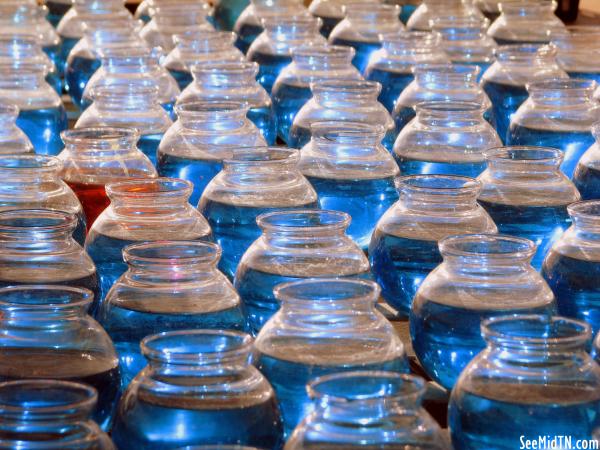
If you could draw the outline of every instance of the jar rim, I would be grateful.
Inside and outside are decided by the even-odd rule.
[[[382,86],[379,82],[370,80],[352,79],[344,79],[332,78],[310,83],[310,88],[313,93],[334,91],[335,94],[357,94],[378,96],[381,92]]]
[[[61,285],[43,284],[38,285],[24,285],[8,286],[0,289],[0,306],[4,309],[16,310],[31,309],[69,309],[82,307],[86,307],[91,304],[94,298],[93,292],[85,288]]]
[[[587,91],[593,93],[597,87],[596,81],[590,79],[574,78],[553,78],[544,80],[534,81],[527,84],[527,90],[529,93],[547,91],[558,91],[567,94],[575,90]]]
[[[385,127],[379,123],[371,123],[348,121],[322,120],[318,120],[310,123],[310,129],[313,136],[327,133],[344,138],[357,138],[364,139],[375,135],[382,136],[385,134]],[[327,137],[327,134],[324,138],[333,142],[334,140]]]
[[[241,74],[252,71],[256,74],[258,73],[259,67],[258,63],[242,60],[235,60],[233,61],[216,61],[208,63],[197,64],[191,65],[191,72],[195,74],[197,73],[206,74],[218,74],[222,73],[233,74]]]
[[[223,164],[234,165],[242,164],[245,166],[251,165],[253,166],[278,165],[284,162],[297,162],[299,159],[299,150],[282,147],[240,147],[233,150],[232,157],[223,159]]]
[[[106,192],[108,196],[132,198],[133,199],[153,199],[160,195],[162,197],[177,197],[184,196],[188,197],[192,194],[193,187],[192,183],[186,180],[175,178],[160,177],[151,179],[135,179],[110,183],[106,184]]]
[[[76,144],[77,145],[89,144],[90,141],[94,141],[109,144],[105,147],[109,147],[113,144],[125,140],[138,142],[140,135],[140,131],[134,128],[116,127],[84,127],[80,128],[71,129],[61,132],[61,137],[64,143]]]
[[[375,303],[379,297],[381,289],[377,283],[368,279],[324,277],[325,278],[310,278],[278,284],[274,289],[274,295],[277,300],[282,303],[303,303],[307,302],[332,303],[337,303],[341,301],[345,303],[356,304],[363,302],[371,303]]]
[[[32,172],[36,174],[40,172],[56,171],[57,172],[61,170],[63,166],[62,162],[58,157],[49,155],[29,153],[31,154],[10,154],[0,155],[0,170],[6,170],[6,169],[17,172]]]
[[[439,248],[442,255],[447,256],[486,259],[492,258],[505,260],[530,259],[535,253],[537,246],[533,241],[525,238],[502,234],[480,233],[482,234],[465,234],[448,236],[439,242]]]
[[[335,57],[347,59],[349,61],[355,56],[355,49],[351,47],[325,44],[303,44],[292,50],[292,54],[294,57],[299,56],[304,58],[319,57]]]
[[[161,240],[163,241],[144,242],[129,245],[123,248],[123,253],[125,261],[131,264],[141,264],[146,263],[162,265],[188,265],[206,263],[215,263],[220,259],[222,251],[219,245],[211,242],[197,241],[183,241]]]
[[[182,113],[184,114],[188,113],[192,115],[196,114],[201,115],[211,113],[223,113],[242,112],[246,113],[250,106],[248,102],[244,101],[237,101],[217,100],[205,101],[194,100],[190,101],[186,101],[175,105],[175,110],[178,116]]]
[[[73,230],[76,226],[78,220],[75,214],[57,210],[45,209],[14,209],[12,210],[0,211],[0,231],[4,233],[18,233],[28,229],[33,232],[46,233],[65,233]],[[11,225],[10,221],[14,222]]]
[[[349,226],[351,219],[350,215],[344,212],[339,211],[314,209],[300,209],[298,210],[288,210],[276,211],[260,214],[256,220],[258,225],[263,231],[294,232],[302,231],[308,233],[319,231],[326,231],[345,230]]]
[[[406,189],[423,194],[436,195],[451,194],[458,194],[468,192],[476,193],[480,191],[482,184],[478,179],[463,176],[449,175],[435,175],[422,174],[416,175],[401,176],[397,179],[399,188]]]
[[[583,200],[572,203],[567,206],[567,211],[569,216],[588,220],[593,221],[600,221],[600,200]]]
[[[429,112],[433,113],[438,112],[449,113],[447,112],[464,113],[479,112],[483,113],[486,109],[486,106],[481,103],[464,101],[444,100],[439,101],[426,101],[417,103],[415,107],[417,114],[421,111],[424,112]]]
[[[413,42],[421,44],[421,41],[431,41],[436,44],[441,39],[441,35],[435,31],[409,30],[402,29],[404,30],[382,33],[379,35],[383,43],[390,42]]]
[[[555,45],[551,44],[535,44],[531,43],[529,44],[511,44],[498,46],[495,50],[495,55],[498,60],[503,61],[511,61],[520,60],[524,58],[539,57],[552,57],[556,56],[557,50]]]
[[[528,164],[553,163],[560,163],[564,157],[564,152],[559,149],[551,147],[527,146],[501,146],[488,149],[482,152],[487,161],[497,161],[505,163]]]

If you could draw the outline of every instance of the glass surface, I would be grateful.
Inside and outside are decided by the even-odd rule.
[[[473,0],[423,0],[416,9],[407,21],[406,26],[410,30],[430,31],[434,20],[442,14],[449,17],[464,18],[470,18],[481,19],[483,16],[479,9],[475,6]]]
[[[576,167],[573,177],[573,181],[584,200],[600,199],[600,124],[593,124],[591,131],[597,142],[590,146],[580,159]]]
[[[33,145],[25,133],[17,126],[16,122],[19,115],[19,111],[18,107],[10,103],[0,102],[0,155],[9,154],[26,154],[34,152]]]
[[[557,47],[557,60],[559,65],[568,73],[571,78],[593,79],[600,84],[600,28],[596,25],[572,25],[563,30],[561,33],[553,33],[551,43]]]

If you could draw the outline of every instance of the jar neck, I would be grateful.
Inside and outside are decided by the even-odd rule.
[[[350,81],[346,82],[342,81],[332,81],[330,82],[324,82],[316,83],[311,86],[312,93],[317,103],[324,106],[333,108],[341,106],[354,107],[365,107],[365,105],[376,103],[380,90],[380,85],[372,82]]]
[[[181,262],[174,262],[166,263],[162,261],[148,261],[146,262],[130,262],[127,274],[127,278],[136,283],[168,284],[175,283],[179,285],[187,283],[197,283],[209,280],[215,278],[219,273],[216,267],[216,263],[210,262],[191,263]]]
[[[572,220],[575,236],[580,239],[586,241],[596,244],[600,244],[600,202],[594,201],[584,201],[573,204],[568,207],[569,214]]]
[[[182,14],[181,5],[176,4],[171,7],[156,7],[155,14],[152,19],[160,33],[167,35],[174,35],[186,29],[192,29],[198,26],[207,25],[208,6],[203,2],[198,2],[194,4],[186,3],[185,8],[185,14]]]
[[[554,1],[542,0],[526,0],[528,1],[504,2],[500,2],[501,13],[508,18],[506,19],[525,18],[539,19],[540,16],[553,16],[556,5]]]
[[[155,180],[123,182],[107,185],[107,194],[111,202],[111,209],[118,216],[152,217],[169,216],[180,214],[186,214],[191,207],[188,201],[192,191],[191,184],[182,180],[165,178],[160,178]]]
[[[227,105],[225,104],[221,105],[217,104],[212,107],[201,104],[192,104],[186,105],[184,104],[177,108],[178,118],[184,128],[200,131],[209,131],[219,130],[219,132],[235,130],[242,128],[246,123],[246,118],[247,108],[240,104]]]
[[[323,71],[328,71],[345,70],[350,67],[354,52],[346,47],[326,47],[322,48],[316,47],[312,49],[309,47],[302,47],[293,52],[292,58],[296,66],[300,69],[312,72]]]
[[[513,67],[516,69],[534,70],[541,67],[551,67],[556,66],[556,48],[551,45],[542,46],[525,44],[527,45],[518,45],[500,46],[496,56],[498,63],[508,68]]]
[[[383,36],[382,46],[389,54],[401,56],[404,55],[414,55],[435,53],[439,51],[439,46],[441,42],[441,38],[439,34],[419,31],[412,31],[403,33],[391,33]]]
[[[111,54],[108,52],[101,56],[102,66],[105,71],[111,74],[129,74],[133,73],[150,74],[156,71],[160,68],[156,57],[149,52],[143,54],[141,53],[136,55],[134,54],[128,56],[125,52],[118,52],[121,54]]]
[[[321,25],[321,21],[308,16],[297,16],[295,17],[276,17],[263,19],[262,24],[266,35],[274,42],[284,42],[288,44],[291,42],[301,42],[311,40],[318,37]]]
[[[385,131],[382,126],[371,127],[360,123],[344,126],[334,122],[325,122],[321,123],[316,123],[311,127],[312,137],[319,152],[333,160],[345,158],[356,159],[363,159],[379,154],[379,146],[384,136]]]
[[[213,89],[225,89],[237,87],[250,87],[256,85],[256,75],[258,72],[258,66],[254,63],[229,63],[218,64],[213,66],[199,65],[192,67],[192,74],[196,85],[205,88],[209,87]]]
[[[98,158],[121,157],[136,150],[136,145],[139,139],[140,133],[135,130],[105,127],[100,128],[84,128],[71,130],[63,132],[61,136],[65,145],[65,152],[71,153],[75,157]]]
[[[425,89],[451,89],[474,90],[478,90],[477,78],[479,70],[476,66],[463,66],[455,65],[451,66],[423,65],[425,66],[415,68],[414,74],[416,83],[421,87]]]
[[[125,5],[123,0],[75,0],[72,7],[78,12],[76,13],[84,14],[89,13],[96,14],[101,13],[120,12],[124,12]]]
[[[184,55],[210,54],[222,51],[230,51],[235,40],[234,34],[229,32],[223,32],[207,31],[205,32],[197,32],[180,35],[176,35],[177,48]]]
[[[385,31],[400,30],[401,26],[399,15],[400,8],[395,5],[389,5],[376,3],[370,4],[351,4],[345,5],[346,13],[346,19],[353,25],[359,28],[370,31],[376,30],[380,33]]]
[[[25,189],[32,189],[39,190],[40,183],[45,183],[60,184],[60,172],[62,168],[62,162],[56,158],[39,155],[35,156],[14,157],[4,157],[0,156],[0,178],[10,185],[18,185]]]
[[[480,183],[476,180],[460,177],[443,177],[425,175],[401,178],[399,189],[401,203],[409,210],[422,212],[426,214],[437,213],[455,213],[474,210],[478,207],[477,200],[481,187]]]
[[[555,149],[547,148],[523,147],[508,147],[489,151],[486,155],[487,168],[488,172],[492,178],[506,180],[508,181],[526,178],[544,181],[554,180],[558,177],[562,177],[560,170],[560,166],[564,157],[561,152]]]
[[[445,103],[426,103],[417,105],[416,112],[418,122],[425,126],[435,128],[464,128],[476,126],[484,122],[484,108],[477,104]]]
[[[265,154],[265,159],[251,157],[248,159],[226,159],[223,163],[223,175],[228,182],[239,185],[257,185],[266,184],[271,185],[295,181],[300,175],[297,167],[299,159],[298,154],[284,156],[282,159],[271,159],[268,154]]]
[[[593,81],[574,80],[566,80],[558,81],[548,81],[533,83],[528,87],[529,96],[532,101],[537,104],[555,108],[563,106],[566,107],[579,107],[590,108],[594,107],[594,103],[593,97],[597,86]]]
[[[143,111],[148,112],[160,108],[159,102],[158,89],[145,89],[140,86],[141,90],[132,85],[128,88],[122,89],[114,85],[108,85],[106,86],[101,86],[92,92],[93,103],[97,109],[101,111],[122,113],[124,111]]]

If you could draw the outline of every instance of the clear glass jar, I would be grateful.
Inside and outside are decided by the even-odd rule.
[[[106,186],[106,192],[111,202],[93,224],[87,236],[85,247],[96,265],[100,279],[101,302],[115,282],[127,269],[122,256],[122,251],[125,246],[141,242],[151,242],[163,240],[194,240],[208,241],[212,239],[210,226],[204,218],[188,201],[192,191],[192,184],[180,179],[160,178],[153,180],[133,180],[111,183]]]
[[[98,390],[98,402],[91,417],[105,430],[109,430],[116,403],[120,381],[118,359],[113,345],[107,333],[87,312],[93,298],[92,291],[73,287],[50,285],[8,287],[0,289],[0,314],[3,319],[0,323],[0,381],[45,379],[82,382]],[[61,446],[53,448],[69,448]]]
[[[0,155],[9,154],[26,154],[34,152],[34,148],[26,134],[17,126],[16,122],[19,115],[19,108],[11,103],[0,102]]]
[[[306,14],[292,15],[282,14],[276,11],[264,16],[261,21],[264,30],[254,41],[247,52],[247,61],[253,61],[259,64],[257,79],[267,92],[271,93],[275,81],[283,69],[292,62],[292,51],[302,45],[325,45],[326,41],[319,32],[322,22],[318,19]]]
[[[307,388],[308,394],[313,402],[313,409],[296,428],[285,446],[285,450],[301,450],[317,448],[341,448],[350,450],[357,448],[386,448],[390,450],[401,450],[406,448],[436,450],[449,450],[449,445],[440,427],[421,405],[426,389],[424,380],[415,376],[382,371],[355,371],[320,377],[310,382]]]
[[[182,91],[193,82],[193,78],[191,70],[192,66],[199,64],[230,61],[244,61],[244,56],[233,44],[235,40],[235,34],[228,32],[218,32],[207,27],[187,33],[175,36],[176,47],[166,56],[162,63],[176,80],[179,87]]]
[[[555,294],[557,300],[559,313],[565,316],[583,320],[590,324],[594,333],[600,332],[600,305],[597,294],[599,288],[600,260],[600,202],[596,201],[583,201],[569,205],[568,211],[573,223],[551,248],[546,257],[542,269],[542,273]]]
[[[408,372],[408,365],[403,344],[392,325],[375,307],[381,289],[373,281],[330,278],[317,278],[281,284],[275,288],[275,297],[281,302],[281,308],[265,325],[256,339],[254,347],[257,353],[257,366],[274,387],[280,405],[286,437],[299,424],[310,408],[310,401],[306,391],[306,384],[316,377],[355,370],[386,370],[396,372]]]
[[[449,62],[448,58],[441,48],[441,36],[437,33],[412,31],[408,32],[398,32],[382,35],[382,49],[374,52],[364,73],[366,79],[379,82],[383,87],[378,99],[391,113],[401,93],[414,79],[413,70],[417,65],[432,64],[440,64]]]
[[[128,266],[127,270],[115,283],[109,292],[98,314],[98,320],[111,337],[119,355],[123,388],[127,387],[131,381],[145,366],[145,361],[140,351],[140,342],[144,337],[161,332],[188,329],[213,329],[244,330],[246,323],[239,296],[230,282],[216,267],[222,251],[216,244],[196,241],[160,241],[151,243],[134,244],[123,248],[123,257]]]
[[[57,155],[63,147],[59,133],[68,128],[67,114],[61,99],[56,92],[45,80],[47,69],[46,65],[13,62],[8,64],[0,64],[0,102],[13,104],[19,108],[19,113],[16,120],[16,124],[27,136],[31,142],[36,153],[40,154]]]
[[[35,380],[0,382],[0,447],[7,449],[30,449],[49,450],[59,448],[68,448],[82,450],[114,450],[115,448],[111,440],[90,417],[98,399],[97,391],[86,384],[63,381]]]
[[[251,245],[242,258],[235,276],[234,284],[242,299],[251,331],[256,334],[278,309],[279,305],[273,293],[274,288],[281,283],[313,277],[370,278],[368,259],[359,247],[345,234],[351,218],[346,214],[338,211],[316,210],[293,210],[289,211],[277,211],[261,215],[256,219],[263,234]]]
[[[480,103],[448,101],[418,103],[415,107],[417,116],[402,129],[393,147],[394,155],[403,175],[434,174],[455,175],[477,177],[486,167],[484,153],[487,149],[501,146],[502,142],[494,129],[485,119],[486,107]]]
[[[406,26],[410,30],[431,31],[432,21],[441,15],[449,17],[463,18],[465,17],[482,18],[484,17],[480,10],[473,4],[473,0],[424,0],[416,9],[407,22]]]
[[[153,178],[157,176],[156,171],[150,160],[137,149],[136,144],[139,138],[139,134],[136,130],[104,127],[106,128],[83,128],[75,130],[69,130],[62,133],[62,138],[65,144],[65,148],[58,156],[62,163],[61,177],[78,197],[84,210],[88,231],[100,213],[111,203],[104,188],[108,183],[133,178]]]
[[[390,33],[398,33],[404,28],[399,19],[400,9],[398,5],[383,4],[369,2],[365,3],[347,4],[344,8],[345,18],[334,28],[328,38],[328,42],[333,45],[351,46],[356,50],[352,63],[362,74],[365,70],[371,56],[374,52],[381,48],[381,34]]]
[[[249,4],[239,16],[236,21],[234,26],[234,30],[237,36],[236,47],[245,54],[255,39],[262,33],[263,29],[261,19],[265,16],[271,15],[275,10],[277,15],[286,16],[294,16],[307,13],[306,9],[303,4],[302,0],[250,0]]]
[[[488,30],[488,35],[494,39],[499,45],[520,44],[542,44],[549,43],[553,34],[564,32],[565,24],[553,13],[558,3],[547,0],[511,0],[499,2],[501,14],[492,24]]]
[[[545,314],[550,316],[556,312],[556,304],[553,293],[537,270],[530,263],[536,249],[535,243],[527,239],[503,235],[480,234],[452,236],[442,240],[438,246],[444,261],[426,277],[416,293],[410,313],[410,327],[412,342],[415,353],[427,375],[448,390],[453,388],[460,374],[472,359],[486,347],[480,332],[481,322],[491,317],[513,314]]]
[[[344,5],[359,3],[368,3],[377,4],[382,3],[382,0],[315,0],[310,2],[309,9],[310,13],[314,16],[321,19],[322,22],[321,33],[325,38],[328,38],[335,26],[345,18]]]
[[[552,246],[570,225],[571,220],[567,212],[567,205],[579,200],[580,196],[575,186],[559,169],[564,156],[560,150],[542,147],[517,147],[490,149],[485,154],[488,165],[487,169],[479,178],[483,187],[478,199],[497,225],[500,232],[529,239],[536,244],[537,250],[531,263],[538,271],[541,267],[545,256]]]
[[[534,82],[527,86],[529,97],[519,108],[512,117],[507,140],[507,145],[531,145],[558,148],[564,151],[564,159],[560,168],[568,177],[572,177],[578,161],[585,152],[594,142],[594,138],[591,132],[592,125],[600,120],[600,104],[593,99],[594,92],[597,86],[594,80],[576,79],[550,80]]]
[[[251,364],[253,349],[251,336],[234,331],[189,330],[168,332],[146,337],[140,346],[148,364],[135,378],[121,399],[113,430],[113,439],[120,450],[155,450],[197,444],[227,444],[258,445],[266,449],[278,449],[282,444],[281,420],[274,389],[256,367]]]
[[[510,123],[513,116],[519,107],[528,97],[526,85],[535,81],[556,78],[568,78],[567,74],[559,66],[556,60],[556,48],[551,46],[528,45],[515,45],[499,47],[496,54],[496,60],[484,74],[482,78],[482,86],[492,102],[497,133],[505,143],[506,141]]]
[[[438,242],[445,237],[456,234],[497,233],[497,227],[487,213],[476,201],[481,189],[481,183],[473,178],[444,175],[416,175],[398,178],[398,187],[400,198],[380,219],[373,234],[369,248],[369,255],[375,280],[381,285],[383,298],[402,315],[408,315],[412,301],[420,285],[429,272],[443,261],[438,248]]]
[[[452,63],[477,65],[480,69],[479,76],[480,78],[494,60],[495,51],[497,47],[495,41],[487,35],[486,31],[491,23],[486,19],[475,17],[443,17],[433,20],[432,29],[441,35],[441,47]]]
[[[382,144],[390,151],[396,138],[396,131],[394,122],[389,112],[377,99],[381,91],[381,85],[374,81],[333,79],[312,82],[310,86],[312,93],[312,98],[306,103],[302,107],[295,116],[289,133],[288,146],[296,148],[301,148],[311,140],[311,124],[320,121],[357,122],[372,125],[380,125],[384,127],[385,133]]]
[[[571,78],[577,78],[592,79],[600,84],[600,27],[596,25],[583,26],[569,26],[561,33],[553,33],[551,42],[557,49],[557,59],[560,66],[568,73]]]
[[[459,102],[472,102],[480,104],[484,109],[485,119],[495,125],[495,117],[492,111],[492,103],[477,81],[480,69],[473,65],[445,64],[424,64],[414,68],[414,79],[402,92],[397,100],[392,114],[398,133],[412,120],[416,117],[415,105],[424,102],[454,101]]]
[[[158,147],[164,134],[172,124],[169,114],[160,106],[159,87],[153,84],[128,82],[123,84],[99,86],[91,93],[93,104],[83,112],[75,124],[75,128],[104,127],[116,127],[135,128],[140,134],[137,146],[152,163],[156,165]]]
[[[317,207],[317,194],[298,168],[299,151],[290,149],[274,147],[248,150],[234,150],[232,158],[223,160],[223,170],[212,179],[203,192],[198,207],[211,225],[215,238],[224,251],[219,267],[228,277],[233,278],[239,261],[248,247],[261,234],[256,219],[260,214],[274,210]]]
[[[179,119],[167,130],[158,148],[158,171],[161,176],[181,178],[193,182],[194,188],[190,201],[192,205],[197,205],[204,190],[208,184],[222,169],[222,161],[232,156],[234,148],[267,146],[260,131],[247,117],[248,108],[246,103],[218,101],[196,101],[175,106]]]
[[[581,195],[582,199],[587,200],[600,199],[600,124],[594,124],[592,127],[592,134],[597,141],[583,154],[578,163],[573,176],[573,181]]]
[[[383,126],[356,122],[336,122],[318,121],[311,125],[312,140],[302,148],[299,168],[317,192],[319,204],[322,209],[347,212],[352,218],[347,233],[365,251],[368,247],[372,233],[378,220],[398,199],[398,194],[395,188],[394,179],[400,172],[392,156],[381,143],[385,132]]]
[[[362,79],[361,75],[351,63],[354,53],[354,49],[349,47],[321,45],[302,45],[292,51],[292,62],[282,70],[275,82],[271,95],[276,116],[278,137],[287,143],[290,138],[289,133],[295,116],[305,103],[309,101],[312,96],[310,85],[313,81],[319,83],[331,79]]]
[[[159,60],[160,56],[156,50],[151,50],[144,47],[118,47],[104,49],[99,52],[101,65],[88,81],[83,92],[81,104],[83,109],[87,108],[92,102],[92,93],[97,86],[137,83],[155,85],[159,87],[159,101],[162,106],[175,121],[174,105],[180,91],[176,81],[168,71],[160,65]]]
[[[600,368],[584,350],[591,336],[589,327],[583,323],[556,316],[536,315],[499,316],[485,321],[482,326],[482,333],[487,346],[467,367],[460,377],[450,399],[449,412],[449,422],[452,441],[455,448],[467,450],[490,449],[490,441],[498,449],[513,449],[523,441],[538,441],[538,437],[547,437],[548,442],[556,442],[555,437],[567,436],[575,442],[579,439],[591,439],[593,430],[598,426],[600,405]]]
[[[276,135],[276,120],[271,99],[266,91],[256,80],[259,68],[258,64],[253,62],[229,61],[231,62],[209,62],[193,65],[192,70],[194,81],[181,94],[178,99],[178,104],[189,102],[228,101],[246,103],[249,108],[247,113],[248,119],[252,121],[261,132],[266,142],[271,145],[275,145]]]

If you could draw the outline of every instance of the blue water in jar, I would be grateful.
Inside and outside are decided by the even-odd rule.
[[[588,261],[571,257],[554,251],[550,251],[544,263],[542,271],[543,276],[554,293],[557,300],[559,314],[565,316],[584,320],[592,326],[594,334],[600,331],[600,261]]]
[[[496,125],[496,130],[501,140],[506,143],[508,138],[509,132],[510,122],[513,116],[521,104],[529,97],[525,87],[505,84],[488,81],[484,81],[482,87],[487,94],[491,101],[493,106],[493,113]]]
[[[298,126],[292,126],[289,133],[288,147],[292,148],[296,148],[300,149],[310,142],[312,134],[309,128]],[[381,143],[387,150],[391,152],[395,141],[397,137],[396,129],[388,129]]]
[[[370,242],[372,233],[379,219],[399,198],[394,182],[394,177],[379,179],[345,179],[323,178],[307,176],[309,181],[318,194],[320,208],[326,210],[342,211],[350,214],[352,219],[347,233],[363,250],[367,250]]]
[[[560,149],[565,153],[563,162],[561,165],[561,170],[567,177],[572,178],[574,172],[578,162],[581,157],[585,152],[595,141],[591,131],[583,132],[570,132],[536,129],[526,127],[513,124],[510,128],[507,145],[524,145],[550,147]]]
[[[140,150],[149,158],[152,164],[156,166],[157,162],[157,153],[158,147],[165,133],[159,133],[157,134],[150,134],[142,135],[138,141],[137,145]]]
[[[261,26],[257,25],[247,24],[243,24],[240,28],[237,34],[237,38],[234,44],[237,48],[245,54],[251,45],[258,36],[262,33],[263,29]]]
[[[415,79],[411,72],[401,72],[389,71],[376,68],[370,70],[366,78],[372,81],[376,81],[380,83],[382,87],[381,93],[378,98],[379,102],[383,104],[390,113],[393,112],[395,104],[403,90]]]
[[[222,169],[222,160],[196,159],[174,155],[159,152],[157,165],[157,169],[160,176],[165,177],[184,179],[193,183],[193,191],[189,203],[195,206],[197,205],[204,190],[208,184]]]
[[[73,237],[76,242],[82,246],[85,244],[85,240],[87,232],[87,223],[85,215],[82,210],[76,213],[77,219],[77,225],[73,233]]]
[[[394,156],[399,166],[402,175],[431,174],[438,174],[464,176],[475,178],[486,169],[486,161],[467,162],[449,161],[427,161],[419,159],[412,159],[398,156],[394,152]]]
[[[101,60],[76,56],[70,62],[66,64],[65,73],[65,77],[66,89],[74,104],[80,109],[82,109],[82,99],[85,88],[87,84],[93,75],[101,65]]]
[[[174,109],[175,105],[175,100],[172,101],[164,103],[162,103],[161,106],[168,114],[172,121],[177,120],[177,114],[176,114]]]
[[[21,109],[16,121],[17,126],[27,135],[33,146],[36,154],[53,155],[58,155],[64,146],[60,133],[68,128],[68,123],[67,114],[64,106],[60,106],[41,109]]]
[[[570,78],[594,80],[598,83],[600,83],[600,72],[573,72],[569,71],[567,72]]]
[[[322,21],[322,26],[320,30],[321,35],[323,35],[327,39],[335,27],[342,19],[343,18],[326,17],[320,16],[316,16],[319,17]]]
[[[594,167],[581,164],[579,164],[574,174],[573,181],[581,196],[582,200],[600,199],[600,170]]]
[[[398,134],[406,125],[416,117],[416,112],[415,108],[411,107],[402,107],[393,113],[393,117]],[[483,112],[483,118],[493,127],[498,131],[498,123],[496,117],[496,113],[493,107],[488,109]],[[504,142],[504,138],[500,135],[499,135],[502,139]]]
[[[364,72],[368,64],[370,58],[373,53],[381,48],[381,42],[370,42],[350,40],[337,38],[333,40],[332,45],[337,45],[351,47],[355,49],[356,51],[355,55],[351,63],[358,69],[360,73]]]
[[[56,27],[62,18],[67,12],[71,7],[71,3],[54,1],[50,0],[46,0],[45,3],[49,11],[47,18],[50,23],[55,27]]]
[[[75,46],[81,38],[79,37],[74,38],[61,36],[61,43],[57,59],[55,63],[57,68],[60,72],[65,70],[66,62],[70,53]]]
[[[49,71],[45,78],[46,82],[58,93],[56,94],[62,95],[63,85],[62,81],[60,76],[56,70]]]
[[[183,91],[187,86],[193,82],[193,77],[190,71],[182,70],[168,69],[168,71],[173,77],[176,81],[181,91]]]
[[[400,19],[405,25],[408,21],[411,15],[413,14],[417,7],[416,5],[408,4],[404,4],[401,8]]]
[[[64,65],[64,60],[61,59],[61,54],[63,45],[61,42],[60,44],[47,46],[42,47],[42,49],[45,53],[55,65],[56,68],[59,74],[62,73]]]
[[[433,241],[417,239],[412,239],[390,235],[376,229],[373,235],[369,249],[369,257],[375,280],[382,288],[382,295],[388,303],[404,316],[408,316],[413,299],[419,287],[427,275],[442,262],[442,257],[439,251],[437,241]]]
[[[291,140],[290,131],[294,118],[307,101],[312,97],[311,89],[307,86],[296,86],[282,82],[277,90],[272,96],[274,110],[276,115],[276,119],[278,136],[285,142],[289,144]]]
[[[259,63],[259,71],[257,76],[257,80],[270,95],[276,79],[284,68],[291,63],[292,59],[290,55],[277,55],[263,52],[253,51],[252,56],[249,60]]]
[[[260,131],[268,145],[274,145],[277,137],[277,130],[275,114],[271,106],[261,106],[248,109],[247,117]]]

